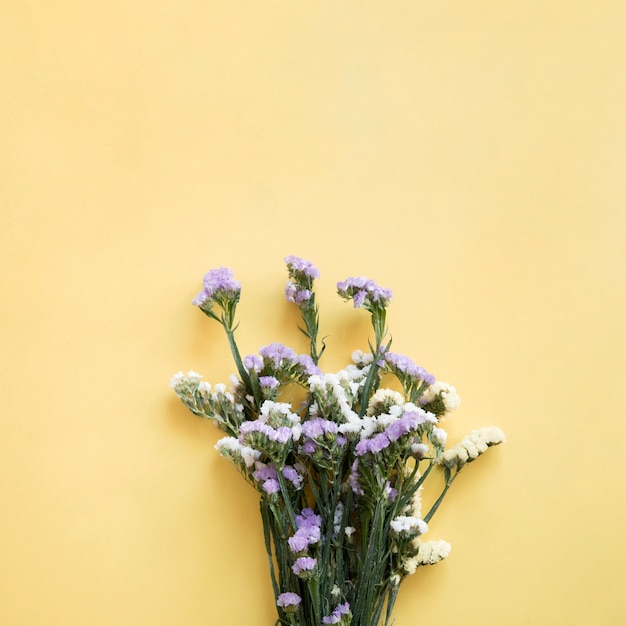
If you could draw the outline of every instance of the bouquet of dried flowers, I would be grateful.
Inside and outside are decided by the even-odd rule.
[[[473,431],[453,447],[446,449],[446,433],[440,426],[441,419],[460,404],[453,386],[439,381],[406,356],[391,351],[385,315],[393,293],[366,278],[350,278],[337,284],[338,295],[370,313],[374,336],[368,353],[354,351],[351,363],[337,373],[324,373],[318,365],[326,344],[318,339],[319,313],[313,286],[320,272],[308,261],[291,255],[285,259],[289,277],[285,291],[287,299],[298,307],[310,348],[306,355],[275,342],[242,359],[235,338],[235,315],[242,288],[230,269],[220,268],[206,273],[203,288],[192,303],[224,327],[237,370],[229,390],[222,384],[212,386],[193,371],[175,374],[170,385],[193,414],[212,420],[226,435],[215,446],[260,494],[260,511],[278,617],[276,624],[306,626],[337,624],[344,626],[389,626],[400,583],[420,566],[434,564],[446,557],[451,549],[446,541],[423,541],[428,524],[459,472],[489,448],[506,440],[502,431],[494,426]],[[423,515],[421,493],[424,482],[438,473],[443,470],[442,493]]]

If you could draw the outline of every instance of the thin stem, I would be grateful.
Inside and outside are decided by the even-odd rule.
[[[458,474],[454,474],[446,483],[445,486],[440,495],[431,508],[428,513],[424,518],[424,522],[428,523],[439,507],[452,483]]]

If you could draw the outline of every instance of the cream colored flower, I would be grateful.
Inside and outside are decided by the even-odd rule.
[[[440,459],[439,463],[451,468],[455,467],[459,469],[468,463],[476,459],[490,447],[505,442],[506,438],[502,430],[496,427],[484,427],[473,431],[462,439],[457,445],[445,451]]]

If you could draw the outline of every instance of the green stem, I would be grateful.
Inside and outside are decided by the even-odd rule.
[[[440,495],[431,508],[428,513],[424,518],[424,522],[428,523],[439,507],[445,496],[452,483],[456,477],[457,473],[446,482],[445,486]]]
[[[233,358],[240,376],[249,393],[251,392],[258,407],[260,407],[262,400],[261,392],[256,377],[250,377],[243,364],[239,350],[234,337],[234,329],[230,329],[224,322],[223,325],[226,333]]]

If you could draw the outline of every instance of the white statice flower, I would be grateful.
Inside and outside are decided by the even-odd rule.
[[[224,456],[231,456],[234,458],[240,458],[245,464],[250,469],[261,456],[261,452],[250,447],[242,444],[235,437],[225,437],[216,442],[215,449],[217,450]]]
[[[265,400],[261,406],[258,420],[265,423],[271,418],[274,418],[286,424],[300,424],[300,416],[292,411],[292,406],[288,403],[277,402],[269,400]]]
[[[360,350],[354,350],[351,356],[353,363],[360,365],[367,365],[373,363],[373,355],[370,353],[365,353]]]
[[[338,429],[340,433],[344,435],[355,434],[361,433],[364,424],[364,420],[358,417],[355,413],[354,416],[350,417],[347,421],[339,425]]]
[[[436,427],[432,429],[431,436],[431,441],[436,445],[444,446],[446,442],[447,438],[447,432],[440,428]]]
[[[197,386],[200,382],[203,377],[202,375],[190,369],[185,375],[181,370],[173,376],[170,381],[170,386],[174,389],[176,389],[182,385],[190,385]]]
[[[450,553],[451,547],[449,543],[444,540],[424,542],[418,539],[416,542],[417,554],[413,557],[406,560],[403,565],[404,572],[408,575],[414,574],[418,566],[433,565],[447,557]]]
[[[351,526],[346,526],[344,530],[344,532],[348,538],[352,538],[350,537],[356,532],[356,528]]]
[[[241,449],[241,444],[236,437],[229,436],[228,437],[224,437],[218,440],[214,447],[217,450],[221,453],[224,451],[237,452]]]
[[[423,404],[428,404],[432,402],[440,395],[442,401],[444,405],[446,414],[459,408],[460,404],[460,397],[454,387],[448,383],[440,381],[436,381],[425,390],[420,399]]]
[[[427,444],[415,442],[411,444],[411,452],[414,458],[418,460],[423,459],[429,452],[429,448]]]
[[[378,430],[378,420],[374,417],[366,417],[361,418],[360,423],[360,436],[361,440],[369,438]]]
[[[392,406],[396,405],[396,406],[404,404],[404,397],[397,391],[385,388],[377,390],[370,399],[367,410],[367,414],[371,416],[382,411],[383,412],[388,411]]]
[[[308,382],[311,393],[314,395],[318,413],[325,418],[328,414],[336,414],[337,410],[347,422],[352,422],[358,415],[352,410],[351,401],[347,394],[350,389],[350,378],[343,370],[336,374],[320,374],[309,377]]]
[[[435,540],[437,541],[420,542],[419,545],[416,557],[418,565],[432,565],[446,558],[449,554],[451,550],[451,545],[447,542],[443,540]]]
[[[222,394],[226,393],[226,385],[223,383],[218,383],[214,385],[214,392],[218,394]]]
[[[425,521],[413,516],[397,516],[390,522],[390,526],[393,531],[399,535],[401,534],[408,535],[420,535],[425,533],[429,530]]]
[[[468,463],[476,459],[490,447],[505,442],[506,438],[502,430],[496,427],[486,427],[473,431],[467,435],[455,446],[445,451],[439,461],[440,464],[451,468],[455,467],[459,469]]]

